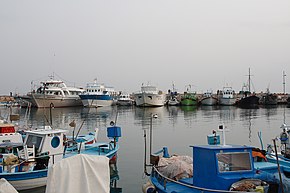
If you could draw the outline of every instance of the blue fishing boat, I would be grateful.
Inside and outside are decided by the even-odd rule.
[[[0,178],[4,178],[18,190],[23,190],[46,186],[48,168],[49,168],[55,163],[65,158],[80,154],[84,154],[105,156],[111,159],[114,159],[119,148],[118,139],[121,135],[121,128],[114,125],[107,128],[107,136],[110,140],[107,142],[101,142],[95,141],[92,143],[88,143],[83,137],[83,140],[75,140],[75,146],[71,146],[71,148],[66,148],[68,144],[67,138],[65,136],[66,130],[54,129],[48,126],[42,129],[37,129],[30,131],[26,131],[26,135],[22,149],[17,147],[17,152],[9,153],[0,153]]]
[[[143,186],[143,192],[157,191],[159,193],[206,193],[221,192],[225,193],[234,191],[239,192],[262,192],[264,193],[281,192],[281,182],[275,173],[277,172],[277,165],[269,162],[255,162],[253,156],[253,147],[242,145],[226,145],[225,142],[221,146],[219,143],[219,135],[208,135],[208,145],[196,145],[190,146],[192,149],[192,156],[191,160],[182,156],[169,156],[168,151],[166,147],[157,153],[163,152],[163,156],[158,156],[155,154],[151,155],[150,160],[150,164],[145,164],[144,168],[151,166],[152,168],[151,173],[144,172],[149,175],[149,182]]]

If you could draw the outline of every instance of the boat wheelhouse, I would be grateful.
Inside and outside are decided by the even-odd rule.
[[[220,105],[229,106],[234,105],[236,102],[236,98],[234,90],[233,91],[232,87],[224,87],[223,90],[219,91],[218,97],[219,103]]]

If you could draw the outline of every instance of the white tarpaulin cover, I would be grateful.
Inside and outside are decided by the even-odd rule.
[[[83,154],[79,154],[62,160],[51,167],[48,172],[48,178],[47,182],[46,193],[82,193],[80,192],[89,193],[110,193],[110,179],[109,158],[102,156],[87,155]]]
[[[0,180],[0,193],[18,193],[16,190],[6,179],[2,178]]]

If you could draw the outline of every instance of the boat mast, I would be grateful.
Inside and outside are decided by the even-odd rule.
[[[248,80],[248,84],[249,92],[251,92],[250,85],[251,85],[250,78],[251,74],[250,73],[250,67],[249,69]]]
[[[285,83],[286,85],[285,81],[285,77],[286,75],[284,70],[283,72],[283,94],[285,97],[285,91],[286,93],[285,88]]]

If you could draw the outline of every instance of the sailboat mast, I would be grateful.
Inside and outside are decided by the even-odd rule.
[[[285,81],[285,77],[286,75],[284,70],[283,73],[283,93],[285,97],[285,91],[286,93],[285,88],[285,83],[286,85]]]
[[[249,69],[248,82],[249,93],[250,91],[251,93],[250,84],[251,86],[250,78],[251,74],[250,73],[250,67]]]

